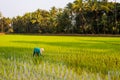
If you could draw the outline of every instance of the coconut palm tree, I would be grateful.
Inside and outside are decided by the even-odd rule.
[[[73,11],[76,15],[76,23],[77,29],[80,29],[81,27],[81,31],[79,32],[84,33],[85,33],[85,26],[87,22],[85,15],[84,16],[85,10],[85,6],[83,0],[75,0],[73,3]]]

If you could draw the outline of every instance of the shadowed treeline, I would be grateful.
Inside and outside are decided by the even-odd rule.
[[[11,33],[9,32],[20,33],[30,33],[49,34],[120,34],[120,3],[116,2],[110,2],[102,0],[86,0],[88,1],[80,0],[74,0],[73,2],[66,4],[65,8],[60,8],[52,7],[49,11],[40,9],[35,10],[37,11],[25,13],[23,16],[17,16],[11,19],[10,18],[6,18],[4,17],[0,19],[0,27],[1,25],[0,31],[2,32]]]

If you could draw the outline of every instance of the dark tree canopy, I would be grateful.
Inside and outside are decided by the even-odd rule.
[[[107,0],[98,0],[100,1],[94,0],[76,0],[72,3],[68,3],[64,9],[53,7],[48,11],[39,9],[33,12],[27,13],[26,12],[23,16],[19,16],[12,18],[13,19],[3,17],[3,18],[0,18],[0,30],[6,32],[13,32],[9,30],[12,29],[13,29],[14,33],[68,33],[73,34],[71,33],[84,34],[120,34],[120,3],[111,2],[107,2]],[[0,17],[1,17],[1,13],[0,12]]]

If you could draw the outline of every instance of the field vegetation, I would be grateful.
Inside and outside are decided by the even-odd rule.
[[[120,78],[120,38],[118,37],[89,37],[69,36],[45,36],[25,35],[1,35],[0,38],[0,80],[119,80]],[[34,57],[32,56],[34,47],[42,47],[46,50],[45,51],[42,56],[38,57]]]

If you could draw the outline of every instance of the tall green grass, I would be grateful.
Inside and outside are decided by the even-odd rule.
[[[34,36],[28,35],[0,35],[0,80],[51,80],[100,80],[106,80],[110,79],[113,80],[120,79],[120,38],[118,37],[88,37],[68,36],[38,36],[32,35]],[[32,54],[33,52],[33,48],[35,47],[42,47],[46,50],[45,51],[42,56],[33,58]]]

